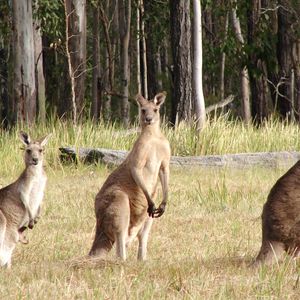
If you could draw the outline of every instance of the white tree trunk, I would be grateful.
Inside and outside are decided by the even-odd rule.
[[[250,87],[248,71],[247,67],[246,66],[242,69],[241,73],[241,77],[242,99],[243,117],[246,124],[249,124],[251,121],[250,97]],[[243,45],[244,43],[244,39],[241,30],[240,22],[239,19],[236,14],[236,10],[234,7],[232,10],[232,21],[236,36],[239,42]]]
[[[14,0],[12,1],[13,15],[13,29],[14,27],[13,35],[14,43],[13,50],[14,72],[13,93],[15,109],[16,121],[30,123],[34,122],[36,114],[36,93],[35,74],[34,51],[34,37],[33,30],[32,7],[32,1],[30,0],[24,1]]]
[[[193,76],[194,91],[195,103],[195,107],[197,127],[199,131],[203,129],[206,119],[205,106],[205,102],[203,93],[202,72],[202,41],[201,8],[201,4],[200,0],[193,0],[194,16],[193,24],[194,26],[194,53]]]

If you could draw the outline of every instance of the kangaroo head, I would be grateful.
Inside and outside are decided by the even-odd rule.
[[[145,99],[142,95],[137,95],[136,100],[139,105],[140,123],[142,127],[154,124],[159,122],[160,118],[159,110],[166,97],[166,92],[161,92],[156,95],[153,99],[149,100]]]
[[[25,146],[25,151],[24,155],[25,165],[28,166],[32,165],[33,166],[41,166],[43,163],[43,157],[44,147],[47,143],[50,136],[51,135],[48,135],[40,139],[32,142],[30,136],[26,133],[22,131],[20,133],[20,138],[23,143]]]

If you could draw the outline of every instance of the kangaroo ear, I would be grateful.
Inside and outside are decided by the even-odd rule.
[[[142,95],[138,94],[137,96],[136,94],[136,100],[137,102],[140,106],[148,102]]]
[[[167,93],[164,91],[160,93],[159,93],[156,95],[155,96],[153,100],[154,104],[157,104],[155,105],[159,106],[164,103]]]
[[[31,140],[29,135],[23,131],[20,131],[19,135],[20,139],[26,146],[30,144]]]
[[[43,147],[47,144],[48,140],[51,136],[53,134],[48,134],[48,135],[44,137],[39,140],[40,145]]]

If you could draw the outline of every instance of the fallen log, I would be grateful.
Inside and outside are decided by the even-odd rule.
[[[283,151],[281,152],[267,152],[247,153],[216,155],[194,156],[172,156],[170,163],[171,165],[185,167],[199,166],[208,167],[224,167],[224,166],[240,168],[257,165],[271,167],[288,166],[293,164],[300,159],[300,153],[295,151]],[[61,151],[60,157],[62,161],[78,162],[78,159],[86,163],[102,163],[110,165],[120,165],[126,157],[128,152],[123,150],[113,150],[101,148],[80,148],[76,149],[73,147],[62,147],[58,149]]]

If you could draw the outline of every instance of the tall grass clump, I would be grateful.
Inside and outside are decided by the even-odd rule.
[[[206,126],[199,135],[195,126],[182,123],[173,128],[164,123],[162,126],[165,134],[170,142],[173,155],[185,156],[190,155],[210,155],[232,153],[257,152],[282,151],[296,151],[300,150],[299,136],[299,128],[298,124],[289,122],[283,122],[276,118],[271,118],[258,127],[251,125],[247,126],[242,122],[238,120],[231,120],[226,114],[208,119]],[[29,127],[17,126],[8,131],[4,130],[0,131],[0,159],[2,163],[2,171],[12,167],[10,163],[15,160],[19,161],[22,159],[20,155],[20,143],[18,137],[18,133],[21,129],[30,133],[33,138],[40,137],[49,133],[53,133],[47,149],[48,162],[56,167],[59,162],[59,148],[63,146],[71,146],[77,149],[81,147],[93,147],[126,150],[130,150],[138,135],[138,129],[136,126],[131,129],[125,129],[114,123],[106,124],[101,123],[96,124],[89,120],[83,121],[82,123],[75,126],[69,121],[54,119],[44,124],[33,125]]]
[[[297,151],[300,149],[299,136],[299,124],[280,120],[274,117],[267,120],[260,126],[250,125],[246,125],[238,119],[231,120],[228,115],[222,115],[208,119],[207,124],[200,134],[197,133],[195,126],[189,126],[186,124],[180,124],[175,129],[165,128],[166,135],[170,141],[173,155],[210,155],[234,153],[257,152],[288,151]]]

